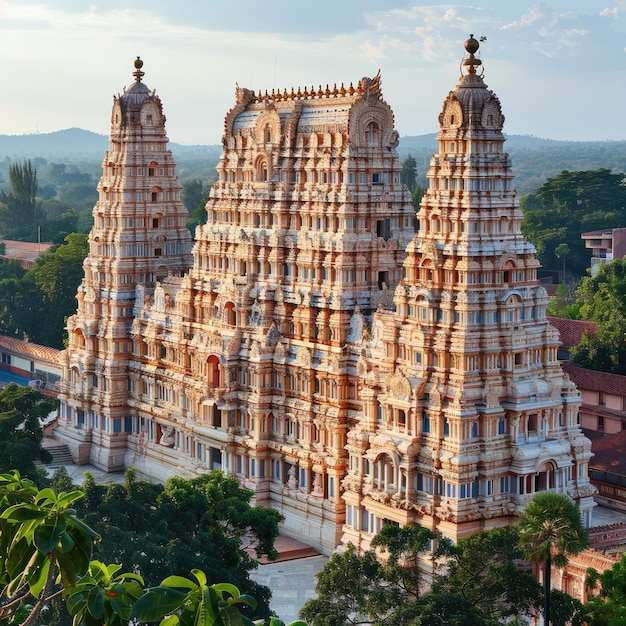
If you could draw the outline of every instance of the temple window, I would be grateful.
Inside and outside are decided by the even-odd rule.
[[[365,128],[366,145],[370,146],[374,146],[378,144],[380,140],[380,130],[378,124],[374,122],[370,122]]]

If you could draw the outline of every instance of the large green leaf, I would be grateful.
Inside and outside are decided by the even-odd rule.
[[[87,608],[92,617],[98,618],[102,617],[104,611],[105,595],[105,589],[101,587],[94,587],[89,592],[87,598]]]
[[[161,586],[162,586],[191,589],[195,589],[199,586],[192,581],[184,577],[180,576],[173,575],[167,577],[161,582]]]
[[[53,517],[46,523],[39,525],[34,531],[33,537],[36,548],[45,554],[47,554],[58,547],[62,536],[65,532],[67,528],[67,523],[64,519],[57,517]]]
[[[40,563],[39,567],[33,570],[32,576],[29,579],[29,586],[31,594],[38,599],[46,584],[51,565],[50,559],[44,558]]]
[[[142,597],[138,599],[133,608],[132,617],[137,619],[142,622],[152,622],[160,620],[163,616],[171,614],[179,608],[188,595],[172,587],[162,586],[149,589]]]
[[[22,522],[30,520],[36,520],[45,519],[48,515],[48,511],[33,504],[24,504],[20,503],[12,506],[3,511],[0,517],[8,520],[12,522]]]

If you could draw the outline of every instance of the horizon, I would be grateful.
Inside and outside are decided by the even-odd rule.
[[[321,0],[313,13],[287,0],[269,0],[261,5],[252,0],[243,0],[236,6],[206,6],[183,0],[174,6],[162,0],[137,0],[130,9],[123,0],[96,0],[77,7],[74,0],[4,0],[0,5],[0,32],[4,45],[0,49],[5,89],[0,107],[0,135],[46,134],[58,129],[77,127],[108,135],[112,97],[132,82],[133,60],[141,55],[146,84],[162,98],[169,138],[182,145],[219,145],[225,115],[234,105],[236,84],[256,90],[354,82],[381,69],[383,96],[395,113],[395,126],[401,137],[435,133],[443,99],[457,85],[465,41],[471,33],[486,38],[480,50],[487,85],[499,96],[506,117],[505,133],[565,141],[609,141],[626,139],[621,110],[626,94],[626,0],[606,0],[592,8],[588,0],[520,0],[512,4],[494,0],[460,0],[446,4],[412,0],[389,0],[382,9],[374,0]]]
[[[522,137],[544,141],[560,143],[619,143],[626,142],[626,139],[599,139],[595,140],[557,139],[528,134],[502,132],[506,137]],[[109,134],[95,131],[79,127],[69,127],[45,132],[41,132],[14,134],[0,133],[0,137],[9,137],[13,138],[46,136],[68,131],[76,130],[96,135],[105,139],[109,139]],[[168,136],[169,143],[188,147],[193,147],[197,146],[202,147],[221,146],[221,142],[211,143],[184,143],[173,140]],[[431,135],[437,135],[438,130],[414,135],[399,135],[400,142],[405,139],[424,137]]]

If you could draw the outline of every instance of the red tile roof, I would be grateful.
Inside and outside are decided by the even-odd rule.
[[[561,341],[564,347],[568,349],[579,344],[585,331],[592,333],[596,332],[598,328],[598,324],[594,322],[568,319],[548,316],[548,322],[559,331]]]
[[[51,363],[58,364],[58,356],[61,351],[50,347],[37,344],[4,335],[0,335],[0,348],[4,348],[9,351],[16,354],[32,356],[41,361],[47,361]]]
[[[584,434],[591,440],[593,457],[589,463],[589,468],[608,472],[622,476],[626,476],[626,431],[610,434],[601,433],[588,429],[583,429]]]
[[[591,391],[597,391],[620,396],[626,396],[626,376],[622,375],[608,373],[582,368],[567,362],[561,363],[563,369],[578,388]]]

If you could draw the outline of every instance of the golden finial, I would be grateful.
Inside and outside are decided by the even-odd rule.
[[[343,81],[339,90],[339,95],[343,97],[344,96],[346,95],[346,89],[344,84]]]
[[[474,75],[478,66],[482,65],[482,60],[475,58],[475,54],[478,50],[480,45],[478,41],[475,39],[473,34],[470,34],[470,38],[465,42],[464,46],[469,55],[469,57],[463,60],[462,65],[468,68],[467,71],[469,75]],[[481,37],[481,41],[487,40],[485,37]]]
[[[135,81],[140,83],[142,78],[145,74],[141,69],[143,65],[143,61],[141,60],[139,56],[138,55],[136,59],[134,62],[135,72],[133,72],[133,76],[135,77]]]

